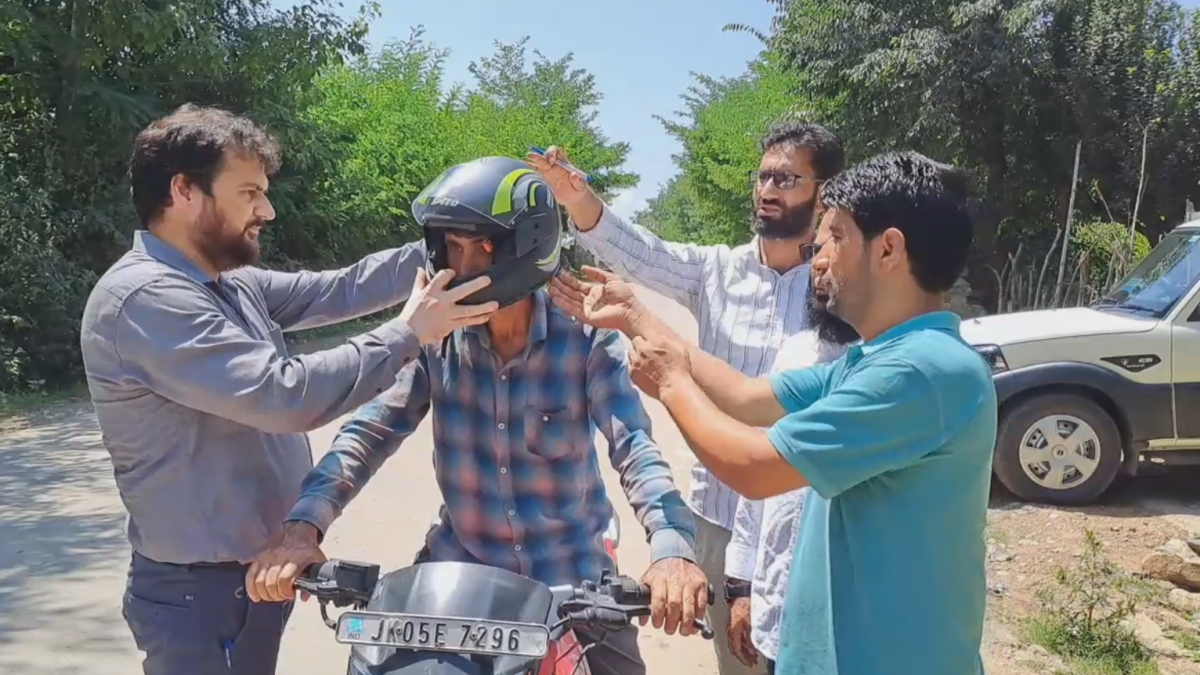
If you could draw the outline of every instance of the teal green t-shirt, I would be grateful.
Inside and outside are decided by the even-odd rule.
[[[959,319],[950,312],[935,312],[911,319],[867,343],[853,345],[842,359],[826,366],[778,373],[770,378],[775,395],[788,414],[771,428],[768,435],[776,449],[812,486],[795,549],[783,617],[777,673],[781,675],[975,675],[983,672],[979,654],[986,600],[984,531],[997,422],[997,400],[989,369],[982,358],[959,336]]]

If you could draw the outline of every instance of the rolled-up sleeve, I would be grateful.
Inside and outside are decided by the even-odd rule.
[[[274,433],[303,432],[318,428],[382,392],[393,383],[397,372],[419,355],[420,346],[414,333],[404,323],[395,320],[332,349],[290,358],[281,357],[271,342],[252,337],[225,316],[213,298],[192,282],[164,276],[130,294],[117,314],[113,343],[125,376],[181,405]]]
[[[412,291],[417,271],[423,267],[425,260],[424,242],[416,242],[402,247],[375,253],[350,266],[337,270],[319,272],[307,271],[288,273],[249,267],[237,272],[248,274],[261,291],[271,318],[286,331],[295,331],[339,323],[373,313],[404,302]]]
[[[591,418],[609,444],[610,462],[620,476],[622,486],[637,517],[646,530],[651,551],[651,562],[676,557],[694,561],[695,524],[692,514],[675,484],[670,467],[652,437],[651,421],[630,378],[624,344],[616,332],[603,330],[596,333],[587,364],[587,384]]]
[[[948,399],[918,367],[904,360],[892,358],[870,363],[853,374],[823,397],[786,416],[769,430],[768,437],[780,455],[800,473],[818,494],[828,500],[873,477],[911,465],[940,448],[973,414],[981,401],[959,396]],[[815,386],[798,380],[806,371],[783,373],[780,382],[793,381],[791,391],[796,403],[806,403],[807,395]]]
[[[575,230],[578,242],[619,274],[668,297],[696,312],[704,282],[706,266],[715,262],[720,248],[692,244],[668,242],[644,227],[628,222],[605,205],[598,223],[588,231]]]
[[[329,450],[303,480],[300,497],[288,516],[289,521],[309,522],[324,534],[383,464],[418,427],[431,408],[431,396],[426,364],[423,356],[401,371],[392,388],[360,409],[339,431]]]

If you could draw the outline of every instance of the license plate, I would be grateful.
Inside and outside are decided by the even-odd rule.
[[[488,620],[408,614],[348,611],[339,615],[335,637],[338,643],[445,652],[537,658],[544,657],[548,653],[549,630],[542,625]]]

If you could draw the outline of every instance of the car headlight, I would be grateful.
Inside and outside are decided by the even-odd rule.
[[[996,345],[974,345],[974,348],[981,356],[989,366],[993,374],[1001,373],[1008,370],[1008,366],[1000,348]]]

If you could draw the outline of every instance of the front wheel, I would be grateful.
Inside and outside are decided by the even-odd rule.
[[[1040,503],[1067,505],[1085,504],[1099,497],[1113,482],[1121,466],[1122,454],[1120,434],[1112,417],[1094,401],[1076,394],[1049,393],[1032,396],[1006,411],[1000,420],[994,460],[994,472],[1007,489],[1023,500]]]

